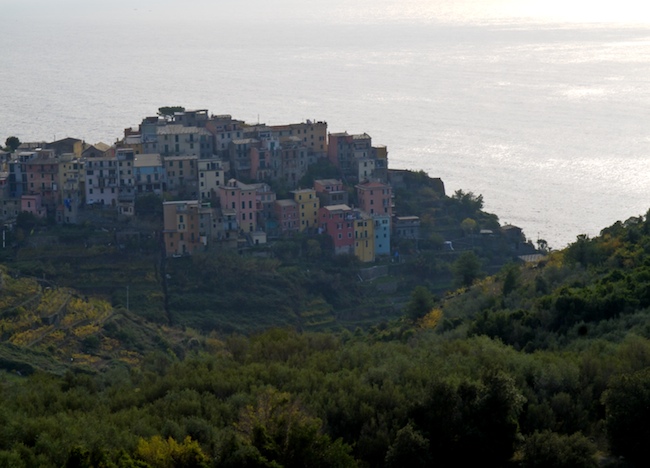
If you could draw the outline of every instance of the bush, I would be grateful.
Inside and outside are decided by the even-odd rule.
[[[596,468],[598,464],[595,458],[596,446],[579,432],[569,436],[547,431],[543,432],[536,432],[525,441],[522,452],[522,467],[529,468]]]

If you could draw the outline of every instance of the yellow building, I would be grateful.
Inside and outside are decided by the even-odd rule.
[[[59,186],[61,190],[76,192],[81,192],[82,188],[82,181],[85,174],[83,170],[83,162],[73,154],[68,153],[61,156],[59,160],[59,170],[58,174],[59,178]]]
[[[307,120],[306,122],[293,124],[269,126],[271,130],[282,142],[289,138],[297,138],[302,144],[316,153],[327,154],[327,123],[323,121],[317,121]]]
[[[313,189],[300,189],[292,192],[294,197],[294,201],[298,204],[299,228],[300,232],[303,232],[304,230],[317,227],[318,219],[318,211],[320,207],[320,201],[316,195],[316,191]]]
[[[363,212],[359,212],[354,221],[354,254],[361,262],[371,262],[375,260],[375,251],[374,244],[375,240],[374,227],[374,223],[372,217]]]

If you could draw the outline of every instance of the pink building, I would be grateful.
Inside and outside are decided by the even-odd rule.
[[[286,234],[298,232],[299,228],[298,204],[294,200],[288,199],[283,199],[279,200],[276,200],[274,204],[275,214],[279,228],[282,234]]]
[[[359,208],[369,214],[374,215],[378,214],[392,216],[392,190],[390,185],[380,182],[367,182],[354,186],[357,190]]]
[[[46,208],[42,204],[42,198],[40,194],[34,194],[32,195],[23,195],[21,198],[21,211],[30,213],[38,218],[42,218],[46,217],[47,212]]]
[[[235,211],[240,230],[247,232],[255,231],[257,226],[257,213],[258,209],[256,197],[257,189],[256,185],[243,184],[235,179],[230,179],[225,186],[218,186],[219,194],[220,204],[222,211]]]
[[[327,234],[332,238],[334,246],[335,254],[344,254],[342,253],[354,254],[354,212],[349,206],[343,204],[337,205],[326,206],[319,209],[318,216],[319,230]]]
[[[42,203],[49,205],[53,212],[56,205],[59,201],[59,160],[55,156],[53,150],[41,150],[36,156],[30,159],[24,164],[24,168],[28,184],[27,189],[27,193],[32,194],[40,194],[42,197]]]

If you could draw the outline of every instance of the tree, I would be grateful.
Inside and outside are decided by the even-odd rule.
[[[406,316],[412,320],[418,320],[426,315],[434,308],[435,302],[433,294],[424,286],[417,286],[411,293],[411,297],[404,309]]]
[[[569,436],[548,431],[536,432],[527,438],[523,446],[522,455],[522,467],[527,468],[596,468],[598,464],[595,458],[596,446],[586,437],[579,432]]]
[[[472,283],[481,276],[481,263],[479,258],[471,251],[466,251],[459,256],[457,260],[453,263],[452,268],[456,283],[459,286],[471,286]]]
[[[465,234],[465,235],[469,235],[475,233],[477,229],[478,225],[476,221],[470,218],[465,218],[461,223],[461,228]]]
[[[487,371],[481,378],[480,382],[462,380],[458,385],[444,380],[437,380],[432,382],[422,403],[415,405],[412,414],[416,427],[429,442],[429,452],[436,455],[434,461],[438,466],[504,466],[512,456],[518,433],[518,417],[523,407],[525,399],[517,388],[513,378],[500,371]]]
[[[306,253],[308,258],[312,259],[316,259],[320,257],[322,253],[321,246],[318,241],[313,239],[308,239],[306,246]]]
[[[172,118],[176,112],[184,112],[185,108],[181,106],[163,106],[158,109],[158,115],[168,120]]]
[[[202,450],[197,441],[193,441],[188,435],[181,444],[171,437],[165,439],[158,435],[155,435],[149,439],[139,438],[138,445],[136,451],[136,457],[146,462],[149,466],[157,468],[170,468],[178,466],[200,468],[207,468],[209,460]]]
[[[650,416],[650,369],[646,369],[632,374],[626,374],[613,379],[603,397],[606,409],[606,423],[607,433],[611,448],[614,453],[625,457],[631,461],[642,466],[647,459],[647,444],[650,439],[650,428],[647,423]]]
[[[548,245],[547,241],[543,239],[539,239],[537,240],[538,250],[539,252],[544,254],[548,253],[552,250],[551,249]]]
[[[426,467],[431,466],[431,457],[429,453],[429,440],[427,439],[409,423],[397,432],[395,440],[388,450],[385,460],[387,467]]]
[[[338,439],[332,443],[328,435],[322,433],[322,421],[307,414],[297,400],[293,399],[289,393],[280,392],[273,388],[268,388],[259,393],[256,406],[250,405],[243,409],[235,426],[239,436],[240,452],[242,446],[250,447],[249,456],[259,465],[294,467],[303,466],[356,466],[353,458],[350,454],[351,448]]]
[[[463,214],[470,215],[479,211],[482,210],[484,202],[482,194],[477,196],[471,191],[466,193],[462,190],[457,190],[454,194],[450,199],[451,201],[456,203],[457,207],[462,210]]]
[[[506,296],[510,294],[517,286],[518,281],[520,272],[519,267],[515,264],[511,264],[505,267],[506,274],[505,275],[503,285],[503,295]]]
[[[15,136],[11,136],[6,139],[5,143],[6,147],[9,151],[13,153],[20,145],[21,144],[20,140],[16,137]]]

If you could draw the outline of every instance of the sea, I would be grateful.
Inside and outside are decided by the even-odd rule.
[[[282,124],[313,120],[326,121],[330,132],[369,133],[374,143],[388,146],[390,167],[424,171],[443,180],[448,194],[461,190],[483,196],[485,210],[497,214],[501,223],[519,226],[533,243],[542,238],[554,249],[563,248],[581,235],[596,236],[604,227],[644,214],[650,209],[650,8],[637,1],[443,0],[121,0],[90,2],[86,0],[0,0],[0,143],[13,134],[23,141],[50,141],[67,136],[111,144],[162,106],[179,105],[234,117],[252,123]]]

